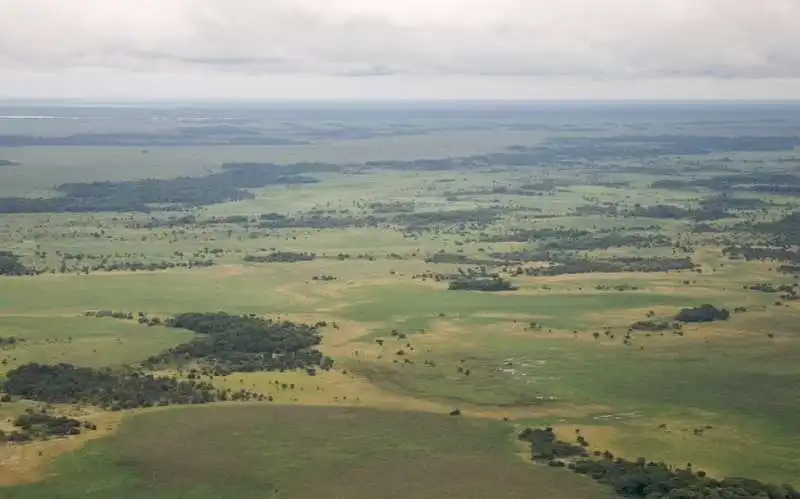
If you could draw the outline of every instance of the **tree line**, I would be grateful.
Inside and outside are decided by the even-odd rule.
[[[137,371],[102,369],[79,367],[65,363],[50,365],[34,363],[27,363],[8,372],[3,387],[7,394],[31,400],[56,404],[79,404],[96,406],[108,410],[119,410],[158,405],[207,403],[220,399],[220,393],[211,384],[193,380],[181,380],[171,377],[159,377]]]
[[[0,213],[85,212],[149,212],[156,206],[177,209],[250,199],[255,196],[245,189],[259,188],[271,185],[302,184],[319,182],[312,177],[300,175],[300,168],[289,169],[277,165],[267,164],[223,164],[222,171],[203,176],[160,179],[64,183],[56,187],[62,196],[49,198],[32,198],[14,197],[0,198]]]
[[[243,259],[244,262],[253,263],[289,263],[307,261],[311,261],[315,259],[316,255],[312,253],[302,253],[287,251],[274,251],[267,254],[254,254],[246,255]]]
[[[509,291],[514,291],[519,289],[510,282],[504,279],[498,277],[492,278],[475,278],[461,277],[449,282],[448,289],[452,291],[481,291],[486,292]]]
[[[697,266],[688,258],[664,258],[654,257],[650,258],[640,257],[622,257],[606,259],[593,259],[572,257],[568,256],[558,257],[551,256],[552,265],[546,267],[518,268],[513,275],[550,276],[598,272],[606,273],[641,272],[663,272],[687,270],[694,270]]]
[[[710,477],[703,470],[695,470],[690,463],[683,469],[660,462],[649,461],[642,457],[634,461],[614,456],[610,451],[587,452],[588,442],[578,433],[576,440],[578,445],[558,440],[552,428],[538,429],[525,428],[517,438],[529,443],[532,460],[548,462],[553,467],[564,467],[575,473],[588,476],[599,483],[609,486],[619,495],[632,498],[667,499],[800,499],[800,493],[789,484],[775,485],[748,478],[725,478],[720,480]]]

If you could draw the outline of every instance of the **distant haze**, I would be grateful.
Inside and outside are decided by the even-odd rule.
[[[800,0],[0,0],[0,97],[19,98],[156,99],[165,98],[212,99],[634,99],[800,99]]]

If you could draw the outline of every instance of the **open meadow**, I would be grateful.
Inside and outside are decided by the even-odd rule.
[[[602,498],[618,494],[655,499],[669,494],[576,475],[574,458],[556,454],[530,463],[532,450],[516,437],[526,428],[552,428],[559,439],[585,447],[585,459],[601,459],[602,452],[690,469],[693,477],[742,477],[800,488],[800,127],[795,108],[761,107],[499,108],[288,110],[163,108],[155,109],[57,108],[0,112],[0,158],[14,164],[0,167],[0,388],[0,498],[196,498],[217,497]],[[37,416],[73,418],[80,430],[19,422]],[[2,114],[71,114],[71,120],[2,120]]]

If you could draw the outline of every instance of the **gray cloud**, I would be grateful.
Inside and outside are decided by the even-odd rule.
[[[405,0],[392,2],[377,0],[0,0],[0,67],[26,70],[49,71],[89,67],[136,71],[179,71],[206,68],[216,71],[250,74],[304,74],[358,76],[405,74],[420,75],[476,75],[602,78],[712,77],[719,78],[798,78],[800,69],[800,0]]]

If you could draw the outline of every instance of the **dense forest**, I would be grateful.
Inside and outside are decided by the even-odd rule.
[[[317,368],[330,369],[334,360],[323,355],[316,347],[321,341],[321,336],[317,327],[285,321],[280,322],[252,315],[240,316],[223,313],[184,313],[166,320],[167,327],[186,329],[196,332],[199,336],[189,342],[172,348],[164,353],[152,357],[146,362],[150,365],[200,363],[202,371],[215,375],[222,375],[234,372],[244,372],[301,369],[312,371]]]
[[[253,194],[246,190],[274,185],[314,183],[318,180],[301,173],[318,171],[319,167],[309,163],[305,168],[299,166],[285,167],[271,164],[253,163],[230,163],[222,165],[221,171],[204,176],[166,179],[149,179],[111,182],[111,181],[60,184],[56,189],[63,195],[50,198],[24,198],[18,197],[0,198],[0,213],[49,212],[150,212],[155,205],[178,208],[199,206],[254,198]]]
[[[109,410],[118,410],[158,405],[206,403],[220,399],[220,393],[210,384],[192,380],[180,380],[168,377],[160,377],[135,371],[122,371],[118,372],[106,369],[102,370],[68,364],[46,365],[35,363],[28,363],[7,372],[3,390],[8,394],[36,401],[51,403],[80,404],[97,406]]]

